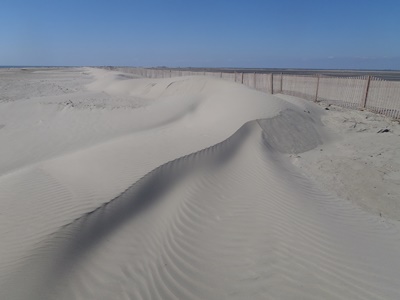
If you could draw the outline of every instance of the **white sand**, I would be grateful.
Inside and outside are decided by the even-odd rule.
[[[292,162],[301,168],[304,173],[318,183],[322,189],[355,203],[364,209],[377,215],[400,221],[400,126],[398,121],[377,114],[321,104],[326,110],[321,119],[326,129],[334,137],[331,142],[299,155],[290,155]],[[284,95],[277,95],[281,98],[290,101],[297,101],[299,99]],[[388,130],[386,133],[381,130]]]
[[[237,84],[204,77],[188,77],[161,79],[135,79],[121,73],[84,68],[44,70],[0,70],[0,299],[400,299],[400,232],[398,200],[399,190],[398,125],[390,123],[391,133],[375,134],[383,124],[362,117],[365,112],[327,111],[316,105],[293,97],[268,95]],[[344,117],[362,119],[367,132],[355,133],[338,126]],[[392,168],[383,177],[367,175],[379,164],[387,169]],[[382,152],[379,159],[367,158],[369,151],[376,151],[366,141],[379,146]],[[373,196],[369,191],[371,180],[380,187]],[[388,189],[393,197],[378,197]]]

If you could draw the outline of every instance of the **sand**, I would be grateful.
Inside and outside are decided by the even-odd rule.
[[[0,295],[0,299],[399,299],[400,260],[399,157],[399,124],[369,113],[322,106],[293,97],[265,94],[231,82],[201,76],[160,79],[136,78],[129,74],[89,68],[0,70]],[[390,132],[376,133],[387,126]]]

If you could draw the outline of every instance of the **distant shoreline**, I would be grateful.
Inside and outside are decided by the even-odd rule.
[[[339,77],[352,77],[370,75],[386,80],[393,81],[400,81],[400,70],[379,70],[373,69],[369,70],[365,69],[313,69],[291,68],[233,68],[235,67],[224,68],[214,67],[216,68],[196,67],[166,67],[162,66],[158,67],[144,67],[122,66],[110,66],[108,67],[129,68],[140,68],[159,69],[182,70],[198,71],[225,72],[232,73],[237,72],[242,73],[268,73],[294,75],[314,75],[318,74]],[[84,66],[0,66],[0,69],[24,69],[47,68],[69,68],[86,67]],[[94,66],[97,67],[105,67],[103,66]]]
[[[386,80],[391,81],[400,81],[400,70],[355,70],[347,69],[349,70],[339,69],[307,69],[285,68],[196,68],[190,67],[180,68],[152,67],[151,69],[163,69],[200,72],[205,72],[244,73],[272,73],[276,74],[297,75],[314,75],[318,74],[323,75],[338,77],[353,77],[369,75]],[[121,68],[136,68],[134,67],[118,67]]]
[[[83,67],[81,66],[1,66],[0,64],[0,68],[2,69],[13,68],[17,69],[21,68],[70,68]]]

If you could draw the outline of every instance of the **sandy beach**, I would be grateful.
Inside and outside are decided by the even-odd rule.
[[[400,126],[398,122],[373,113],[323,105],[281,94],[272,95],[251,89],[239,84],[205,76],[192,76],[157,79],[140,78],[132,74],[93,68],[13,68],[0,70],[0,299],[288,299],[400,299]]]

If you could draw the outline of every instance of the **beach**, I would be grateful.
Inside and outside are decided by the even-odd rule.
[[[205,76],[187,76],[158,79],[141,78],[137,75],[97,68],[3,68],[0,74],[0,299],[399,299],[400,257],[400,126],[398,121],[369,112],[324,105],[282,94],[267,94],[236,83]]]

